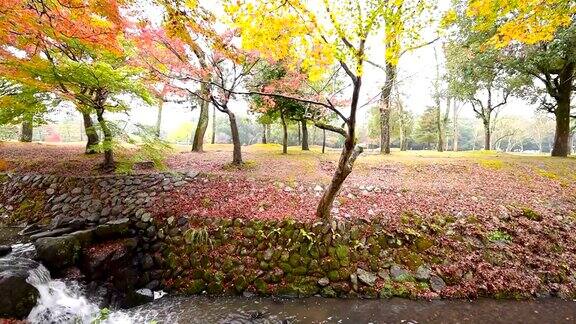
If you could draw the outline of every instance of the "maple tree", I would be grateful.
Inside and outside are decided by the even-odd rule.
[[[130,64],[132,51],[128,42],[123,37],[123,32],[128,24],[120,13],[120,3],[113,1],[103,3],[99,1],[91,1],[85,2],[40,0],[42,1],[0,1],[0,39],[5,45],[0,51],[1,64],[0,69],[1,75],[13,82],[56,94],[63,100],[71,100],[83,114],[88,137],[87,150],[92,151],[97,139],[90,115],[91,111],[96,113],[99,126],[104,135],[102,146],[104,153],[103,168],[112,169],[114,164],[112,149],[113,132],[103,115],[106,110],[116,111],[127,110],[123,95],[130,94],[141,98],[152,103],[152,99],[139,78],[145,71]]]

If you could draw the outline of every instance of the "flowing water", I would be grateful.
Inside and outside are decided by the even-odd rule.
[[[13,252],[0,260],[0,266],[9,266],[15,269],[28,269],[29,273],[28,282],[38,289],[40,296],[37,304],[28,317],[29,323],[84,323],[88,324],[121,323],[286,323],[484,323],[576,323],[576,302],[556,299],[546,299],[534,301],[499,301],[488,299],[472,301],[459,300],[453,301],[414,301],[403,299],[379,300],[336,299],[312,298],[291,300],[270,298],[218,297],[219,298],[164,296],[157,294],[158,299],[151,303],[127,310],[119,310],[107,312],[98,308],[98,301],[87,298],[82,286],[76,282],[51,279],[50,275],[45,267],[31,260],[34,254],[34,247],[29,244],[13,245]]]

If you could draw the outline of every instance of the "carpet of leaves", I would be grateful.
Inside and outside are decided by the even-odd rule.
[[[443,230],[432,233],[436,245],[427,252],[442,258],[444,262],[433,267],[436,272],[455,279],[442,294],[447,297],[472,297],[485,295],[520,298],[532,295],[576,296],[576,166],[576,160],[494,154],[489,156],[464,156],[445,158],[425,158],[415,154],[406,158],[387,158],[368,154],[361,157],[336,200],[332,216],[345,219],[377,219],[391,229],[403,227],[401,219],[408,215],[428,225],[443,220]],[[335,168],[338,154],[296,153],[281,155],[275,150],[244,148],[244,159],[251,162],[241,169],[230,168],[227,164],[231,157],[229,148],[218,147],[206,153],[177,153],[169,157],[167,163],[172,170],[202,172],[196,180],[171,192],[162,194],[153,210],[157,218],[173,216],[221,217],[255,219],[293,219],[306,222],[316,221],[315,207]],[[16,146],[2,151],[1,159],[8,161],[9,170],[64,174],[92,174],[92,169],[100,160],[96,157],[85,157],[78,153],[78,147]]]

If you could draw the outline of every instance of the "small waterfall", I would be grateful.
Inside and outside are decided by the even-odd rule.
[[[29,277],[28,275],[27,282],[36,288],[40,294],[36,305],[30,313],[27,319],[29,323],[52,323],[56,324],[65,323],[99,324],[112,323],[127,324],[132,322],[131,318],[121,311],[109,312],[101,311],[97,304],[85,297],[82,287],[76,282],[52,279],[49,272],[42,264],[38,264],[30,259],[35,253],[33,244],[18,244],[13,246],[13,251],[7,256],[0,259],[0,264],[10,264],[10,268],[17,269],[28,269]]]

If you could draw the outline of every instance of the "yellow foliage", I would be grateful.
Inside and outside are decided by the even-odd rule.
[[[497,47],[502,47],[507,45],[511,42],[516,41],[528,44],[534,44],[543,41],[548,41],[552,39],[557,29],[568,26],[572,20],[572,16],[576,14],[576,1],[563,0],[469,0],[467,11],[467,15],[476,19],[475,29],[482,31],[487,31],[496,26],[497,30],[491,40],[492,44]]]

